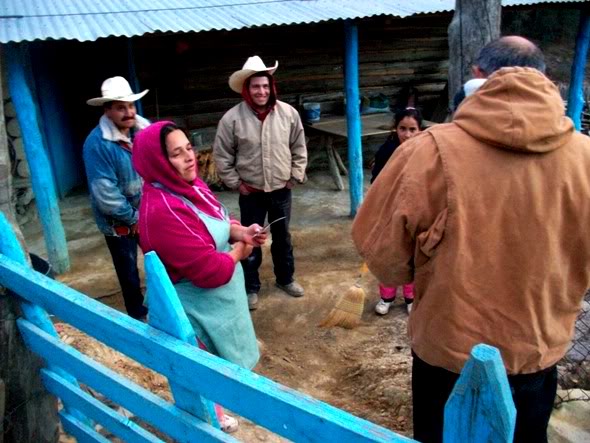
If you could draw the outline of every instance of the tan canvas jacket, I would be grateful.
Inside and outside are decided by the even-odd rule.
[[[268,192],[284,188],[288,180],[293,179],[301,184],[304,180],[307,161],[307,154],[304,131],[299,114],[292,106],[277,100],[274,108],[262,123],[256,116],[246,102],[242,102],[231,109],[224,115],[219,123],[213,147],[213,154],[219,176],[227,186],[233,189],[237,188],[241,181],[255,188]]]
[[[586,226],[590,217],[590,138],[574,132],[571,120],[564,116],[563,103],[555,86],[540,72],[529,68],[504,68],[490,77],[480,90],[461,104],[453,123],[438,125],[403,144],[394,154],[371,188],[353,223],[352,235],[355,244],[371,270],[384,284],[393,285],[416,281],[416,300],[408,323],[412,348],[420,358],[432,365],[459,373],[474,344],[485,343],[499,347],[508,373],[531,373],[550,367],[563,357],[567,350],[584,294],[590,283],[590,237]]]

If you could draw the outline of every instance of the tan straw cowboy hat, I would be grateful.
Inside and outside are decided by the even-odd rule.
[[[278,66],[278,61],[275,61],[275,65],[272,67],[267,67],[259,56],[253,56],[248,58],[242,69],[235,72],[229,77],[229,85],[232,90],[238,93],[242,93],[242,88],[245,80],[252,75],[259,72],[267,72],[272,75],[276,70]]]
[[[112,101],[134,102],[140,99],[147,94],[149,90],[147,89],[140,93],[134,94],[127,80],[119,75],[105,80],[102,84],[101,89],[102,97],[93,98],[86,101],[87,104],[93,106],[101,106],[105,103]]]

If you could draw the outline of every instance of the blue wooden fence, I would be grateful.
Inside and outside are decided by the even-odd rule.
[[[285,438],[299,442],[408,442],[412,440],[281,385],[199,349],[193,331],[161,262],[153,252],[145,256],[148,293],[147,300],[150,310],[149,325],[133,319],[64,285],[30,269],[25,260],[25,256],[5,217],[0,212],[0,283],[22,299],[24,317],[17,320],[19,329],[29,349],[46,361],[47,367],[41,372],[47,390],[61,399],[65,407],[60,413],[64,429],[81,441],[109,441],[95,430],[94,423],[98,423],[123,440],[133,442],[160,442],[160,438],[107,406],[79,387],[77,380],[85,384],[176,441],[183,442],[237,441],[220,430],[213,411],[213,401]],[[448,402],[445,418],[445,442],[511,442],[515,414],[499,353],[493,348],[479,344]],[[175,403],[170,403],[86,356],[60,340],[46,312],[51,312],[62,320],[168,378]]]

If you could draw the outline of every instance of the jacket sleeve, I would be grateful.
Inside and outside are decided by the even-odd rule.
[[[200,288],[213,288],[221,286],[229,282],[233,275],[236,266],[228,252],[217,252],[214,241],[203,222],[188,208],[161,194],[147,196],[142,208],[151,206],[152,209],[146,217],[145,228],[141,235],[142,248],[146,245],[146,250],[155,250],[167,268],[174,270],[175,274],[187,279]]]
[[[292,159],[291,177],[295,179],[298,183],[303,183],[305,179],[305,172],[307,164],[307,151],[303,126],[298,112],[293,108],[293,121],[291,126],[290,141],[289,141]]]
[[[238,188],[240,181],[240,177],[235,167],[236,159],[236,147],[234,141],[233,126],[233,122],[224,116],[219,122],[213,146],[213,155],[218,174],[225,185],[232,189]]]
[[[373,274],[384,284],[393,286],[414,281],[414,268],[424,265],[434,254],[444,235],[447,212],[447,191],[441,159],[430,134],[423,134],[407,142],[396,150],[369,190],[353,222],[352,231],[353,242]]]
[[[88,149],[85,153],[85,165],[90,191],[98,209],[103,214],[113,218],[128,226],[137,223],[138,217],[138,210],[131,205],[126,197],[120,190],[118,185],[119,181],[115,169],[126,166],[117,164],[110,154],[111,152],[110,147],[102,144],[95,144]],[[131,160],[129,160],[129,168],[131,168]]]

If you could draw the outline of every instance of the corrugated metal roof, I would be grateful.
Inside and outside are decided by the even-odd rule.
[[[332,20],[364,18],[380,15],[390,15],[402,17],[423,13],[431,13],[454,10],[455,0],[257,0],[32,0],[2,0],[0,4],[0,43],[53,39],[62,39],[90,41],[109,36],[125,36],[129,37],[158,32],[197,32],[215,30],[228,30],[264,26],[311,23]],[[583,2],[589,0],[549,0],[545,1],[515,0],[504,0],[503,5],[510,6],[526,4]]]

